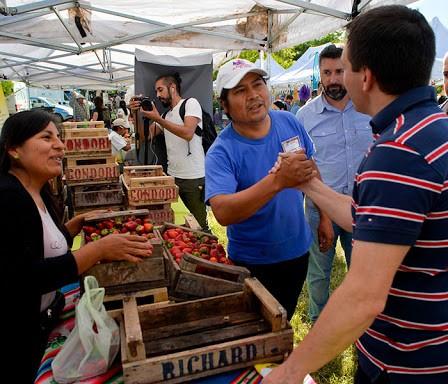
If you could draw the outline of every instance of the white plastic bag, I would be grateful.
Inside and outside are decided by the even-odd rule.
[[[59,383],[65,384],[99,375],[107,371],[117,354],[120,346],[120,340],[119,329],[116,323],[107,313],[103,304],[104,288],[99,288],[97,280],[92,276],[87,276],[84,280],[85,291],[76,307],[75,326],[60,351],[52,362],[53,378]]]

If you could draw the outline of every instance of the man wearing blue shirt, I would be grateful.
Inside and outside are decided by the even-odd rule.
[[[349,24],[347,43],[342,56],[344,67],[344,83],[357,110],[373,117],[370,123],[376,140],[359,166],[352,198],[334,191],[315,178],[300,188],[346,231],[352,228],[354,241],[350,268],[343,282],[332,295],[311,331],[291,354],[286,362],[269,374],[263,384],[301,384],[306,374],[320,368],[354,342],[358,352],[358,368],[354,384],[447,384],[448,378],[448,116],[438,107],[433,87],[428,86],[435,55],[435,41],[434,32],[422,14],[404,6],[383,6],[360,14]]]
[[[369,117],[356,111],[343,84],[343,67],[341,59],[342,49],[332,44],[326,47],[319,55],[320,80],[323,88],[323,92],[300,109],[296,116],[312,139],[314,143],[316,151],[313,157],[319,169],[323,182],[337,192],[351,196],[356,171],[368,148],[373,142],[372,133],[369,124]],[[335,239],[330,249],[322,253],[319,241],[321,232],[319,224],[320,220],[319,214],[312,201],[306,197],[306,217],[313,233],[313,243],[310,249],[310,254],[307,277],[307,281],[309,297],[309,316],[311,321],[315,322],[326,303],[329,295],[330,276],[338,237],[344,251],[347,267],[349,267],[352,247],[352,235],[336,224],[333,224]]]
[[[308,250],[313,238],[304,216],[302,194],[294,187],[316,173],[314,161],[310,159],[314,151],[312,142],[293,114],[269,110],[270,98],[264,77],[267,73],[246,60],[234,59],[220,67],[217,79],[217,88],[223,109],[232,121],[221,133],[208,152],[206,158],[206,197],[218,222],[227,227],[229,256],[236,264],[245,266],[261,281],[287,311],[289,319],[293,314],[306,276],[308,260]],[[281,151],[292,153],[281,172],[274,175],[268,173]],[[332,236],[331,221],[324,215],[328,237]],[[303,170],[296,167],[303,162],[307,166]]]

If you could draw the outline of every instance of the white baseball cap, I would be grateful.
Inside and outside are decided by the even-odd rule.
[[[218,73],[216,82],[217,86],[217,92],[219,97],[220,97],[223,89],[230,89],[235,87],[243,78],[246,74],[251,72],[259,74],[264,77],[268,76],[267,72],[260,68],[256,67],[254,63],[244,59],[240,59],[236,58],[238,59],[233,59],[221,66]]]
[[[129,128],[129,124],[125,120],[121,118],[117,118],[112,122],[112,126],[115,127],[120,127],[120,126],[124,128]]]

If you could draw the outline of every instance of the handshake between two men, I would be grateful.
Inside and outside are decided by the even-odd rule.
[[[270,174],[274,174],[277,182],[284,188],[298,188],[301,190],[306,189],[306,184],[311,181],[314,177],[318,177],[319,173],[313,160],[308,159],[303,149],[293,152],[280,153],[276,162],[269,172]]]
[[[320,175],[314,160],[308,159],[305,151],[302,149],[297,151],[280,153],[274,166],[270,169],[269,173],[275,176],[275,181],[281,189],[286,188],[297,188],[304,193],[308,195],[313,193],[313,186],[319,190],[322,184],[320,180]],[[320,220],[317,230],[319,249],[322,253],[328,251],[334,242],[334,232],[331,219],[316,206],[319,212]]]

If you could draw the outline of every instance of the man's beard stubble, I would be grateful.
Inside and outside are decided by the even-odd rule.
[[[324,86],[324,91],[325,95],[336,101],[339,101],[343,99],[347,93],[347,91],[342,85],[338,84],[331,84],[325,87]]]
[[[171,108],[172,98],[171,92],[169,88],[168,89],[168,97],[163,99],[159,97],[159,99],[162,104],[165,108]]]

